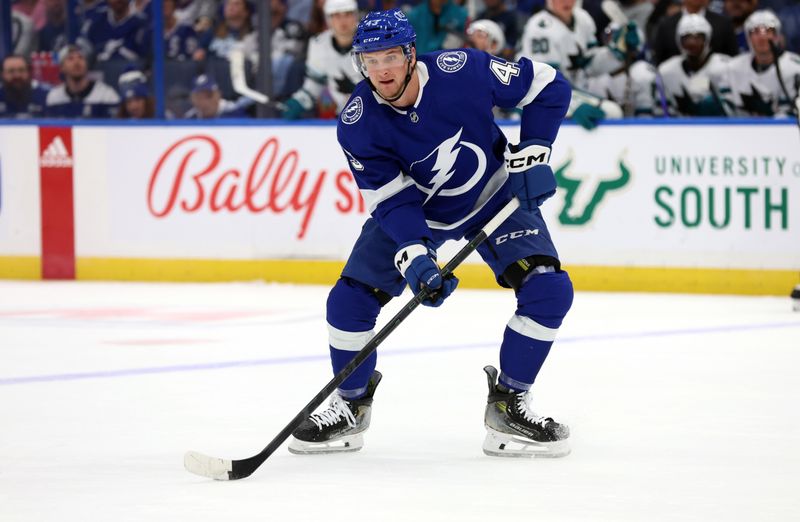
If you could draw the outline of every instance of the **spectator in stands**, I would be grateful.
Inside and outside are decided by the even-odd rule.
[[[287,12],[287,4],[286,0],[271,0],[272,42],[273,62],[277,57],[290,56],[295,59],[304,60],[305,56],[306,44],[308,36],[303,25],[299,22],[288,17]]]
[[[66,45],[66,0],[44,0],[46,23],[39,32],[38,50],[50,52],[60,49]]]
[[[11,0],[12,8],[13,10],[21,13],[31,19],[34,25],[34,29],[38,31],[45,24],[45,7],[41,1],[42,0]]]
[[[305,70],[305,80],[302,87],[287,100],[283,118],[293,120],[312,111],[326,86],[336,105],[336,114],[340,112],[355,88],[356,84],[362,80],[361,74],[353,68],[350,52],[355,32],[359,20],[356,0],[325,0],[324,9],[329,29],[310,40]]]
[[[256,64],[258,48],[257,35],[254,30],[252,21],[254,10],[254,6],[246,0],[225,0],[223,4],[223,19],[218,23],[213,40],[211,42],[209,49],[215,56],[227,59],[233,47],[241,46],[247,59]]]
[[[682,6],[681,0],[655,0],[653,10],[647,19],[646,25],[643,27],[648,44],[654,40],[657,28],[661,21],[666,18],[681,12]]]
[[[671,57],[680,54],[676,38],[676,28],[681,17],[685,14],[701,14],[708,20],[712,28],[711,51],[732,56],[738,55],[738,47],[732,21],[725,16],[707,10],[709,0],[684,0],[682,11],[661,20],[656,28],[651,47],[653,54],[653,62],[657,65]]]
[[[14,54],[18,54],[29,58],[31,52],[35,50],[36,46],[36,33],[32,19],[25,14],[14,9],[11,14],[11,35],[12,37],[11,44]]]
[[[782,23],[784,37],[785,37],[787,50],[800,54],[800,2],[798,2],[783,8],[778,14],[779,18]]]
[[[118,117],[122,119],[142,119],[153,118],[155,115],[155,103],[153,97],[150,95],[146,77],[141,71],[135,70],[121,74],[119,79],[120,91],[123,101],[120,107]]]
[[[178,22],[192,26],[199,35],[212,29],[214,24],[218,4],[218,0],[178,0],[177,4],[176,15]]]
[[[287,17],[287,0],[271,0],[272,40],[273,95],[277,98],[284,98],[290,95],[300,88],[304,80],[303,65],[305,61],[307,37],[304,25]]]
[[[203,74],[194,79],[191,95],[192,107],[183,117],[192,119],[235,118],[248,117],[247,109],[253,105],[252,101],[242,98],[236,102],[223,99],[216,81],[207,75]]]
[[[737,56],[731,60],[728,69],[731,88],[731,99],[739,114],[757,116],[786,116],[800,109],[798,99],[800,84],[800,56],[784,49],[783,36],[781,32],[781,22],[771,10],[758,10],[747,18],[745,26],[751,52]],[[775,65],[777,61],[780,67],[780,77]]]
[[[146,18],[140,13],[132,13],[128,0],[106,0],[105,5],[101,5],[89,14],[81,30],[79,43],[90,51],[97,61],[121,60],[136,61],[146,58],[150,50],[149,33]]]
[[[415,30],[417,37],[416,46],[418,54],[429,52],[441,49],[448,49],[462,47],[465,40],[465,31],[468,14],[465,8],[457,4],[452,0],[423,0],[408,13],[408,18]]]
[[[505,43],[499,50],[493,53],[498,56],[502,56],[508,59],[512,59],[519,35],[519,24],[516,12],[508,9],[504,0],[484,0],[485,10],[478,14],[477,19],[480,20],[485,19],[494,22],[503,32]]]
[[[749,51],[746,35],[744,29],[744,22],[758,7],[758,0],[724,0],[724,13],[729,17],[733,24],[739,50],[740,53]]]
[[[51,90],[46,99],[46,116],[53,117],[80,118],[113,118],[117,113],[120,98],[114,89],[101,81],[91,79],[88,75],[88,65],[85,53],[78,45],[71,44],[59,51],[60,70],[64,80],[63,84]]]
[[[0,87],[0,118],[16,118],[21,119],[39,117],[43,115],[49,89],[32,79],[30,65],[24,56],[11,54],[5,57],[2,62],[2,83]]]
[[[165,55],[167,59],[174,60],[194,60],[201,61],[205,59],[206,53],[205,49],[200,47],[196,32],[192,26],[178,21],[178,19],[175,15],[177,0],[162,0],[162,4],[164,31]]]

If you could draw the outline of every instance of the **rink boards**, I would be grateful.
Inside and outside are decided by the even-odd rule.
[[[261,279],[286,282],[327,283],[334,281],[367,214],[331,124],[303,125],[253,125],[251,121],[209,126],[177,125],[153,126],[51,123],[44,125],[0,125],[0,278],[213,281]],[[559,193],[541,208],[565,265],[579,289],[787,295],[800,278],[800,133],[794,124],[749,123],[638,124],[605,125],[593,133],[571,125],[563,127],[550,158],[559,183]],[[476,257],[457,271],[465,287],[492,287],[492,276]],[[439,256],[445,260],[457,247],[449,244]],[[503,126],[514,141],[515,125]],[[458,153],[471,154],[467,144]]]

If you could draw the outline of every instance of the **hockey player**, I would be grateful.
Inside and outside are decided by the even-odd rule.
[[[617,56],[626,61],[612,72],[591,76],[587,80],[587,91],[619,105],[626,117],[637,116],[652,116],[654,107],[655,71],[652,65],[636,55],[638,49],[632,50],[630,57],[627,56],[625,38],[626,29],[612,23],[606,30],[607,40],[606,44]],[[644,41],[644,35],[635,25],[632,29],[637,31],[637,41]]]
[[[800,84],[800,55],[783,50],[783,40],[780,20],[771,10],[761,10],[753,13],[744,24],[751,52],[739,55],[731,60],[728,70],[731,89],[731,98],[739,113],[745,115],[768,116],[786,116],[797,110],[798,88]]]
[[[602,99],[595,102],[583,95],[588,89],[588,78],[612,72],[624,66],[624,57],[617,56],[612,50],[604,46],[599,46],[595,36],[597,27],[588,12],[576,6],[576,0],[547,0],[546,9],[539,12],[530,18],[525,27],[521,41],[521,51],[518,57],[527,57],[533,60],[545,62],[558,69],[563,73],[575,88],[581,91],[574,99],[568,114],[585,128],[592,129],[605,117],[621,117],[622,112],[617,104],[602,104]],[[623,28],[622,41],[628,42],[630,47],[643,46],[642,40],[634,41],[638,36],[634,24]]]
[[[677,24],[676,38],[681,54],[670,58],[659,65],[658,69],[663,81],[664,90],[670,112],[675,116],[725,116],[727,112],[724,97],[729,91],[727,84],[727,69],[730,58],[725,55],[711,52],[710,47],[712,28],[704,16],[697,14],[685,14]]]
[[[456,277],[442,279],[435,250],[447,239],[470,238],[516,194],[522,205],[477,250],[495,274],[498,285],[514,289],[518,307],[506,326],[500,353],[500,370],[486,366],[489,394],[484,416],[487,434],[483,447],[486,454],[504,456],[562,456],[569,453],[567,426],[532,412],[529,392],[573,300],[573,288],[567,273],[563,269],[538,206],[555,193],[556,181],[547,160],[570,99],[569,83],[551,66],[524,58],[515,64],[471,48],[416,55],[414,30],[400,9],[370,13],[359,23],[354,40],[353,58],[366,81],[360,82],[338,120],[337,136],[372,218],[367,220],[337,283],[329,293],[327,315],[333,372],[339,372],[371,338],[381,307],[408,286],[414,291],[429,290],[424,306],[439,306],[456,289]],[[309,417],[295,432],[289,450],[296,453],[355,451],[363,446],[363,433],[369,426],[374,392],[381,379],[374,353],[341,385],[327,409]],[[509,144],[492,117],[492,106],[522,107],[520,144]]]
[[[353,69],[350,54],[353,37],[358,21],[358,7],[355,0],[325,0],[324,11],[329,29],[311,39],[306,60],[306,75],[302,88],[296,92],[287,100],[283,118],[291,120],[298,119],[305,113],[312,110],[326,86],[336,105],[337,114],[341,111],[357,84],[361,79],[360,74]]]
[[[485,19],[481,19],[475,21],[470,24],[466,32],[469,44],[475,48],[487,52],[496,56],[502,56],[506,41],[502,30],[498,24],[491,20]]]

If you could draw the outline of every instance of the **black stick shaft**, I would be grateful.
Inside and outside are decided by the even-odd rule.
[[[228,473],[230,481],[248,477],[281,446],[306,418],[324,402],[377,348],[428,296],[428,290],[424,289],[419,292],[367,343],[345,367],[337,373],[329,383],[323,387],[305,407],[285,426],[263,450],[254,456],[245,459],[232,461],[232,470]],[[443,279],[448,276],[509,216],[518,208],[519,202],[515,197],[491,220],[482,228],[480,232],[451,259],[441,271]]]

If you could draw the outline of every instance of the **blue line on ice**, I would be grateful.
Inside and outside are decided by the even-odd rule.
[[[327,361],[329,357],[327,351],[320,350],[320,354],[301,356],[212,362],[164,366],[56,374],[37,375],[18,377],[0,377],[0,386],[7,385],[68,381],[135,376],[140,375],[171,373],[224,369],[239,367],[268,366],[323,361]],[[745,325],[730,325],[707,328],[688,328],[672,330],[662,330],[567,337],[558,338],[558,344],[648,338],[655,338],[686,335],[701,335],[747,331],[789,328],[800,328],[800,322],[785,322]],[[427,353],[437,353],[495,347],[499,345],[499,341],[443,346],[410,347],[380,350],[381,357]]]

